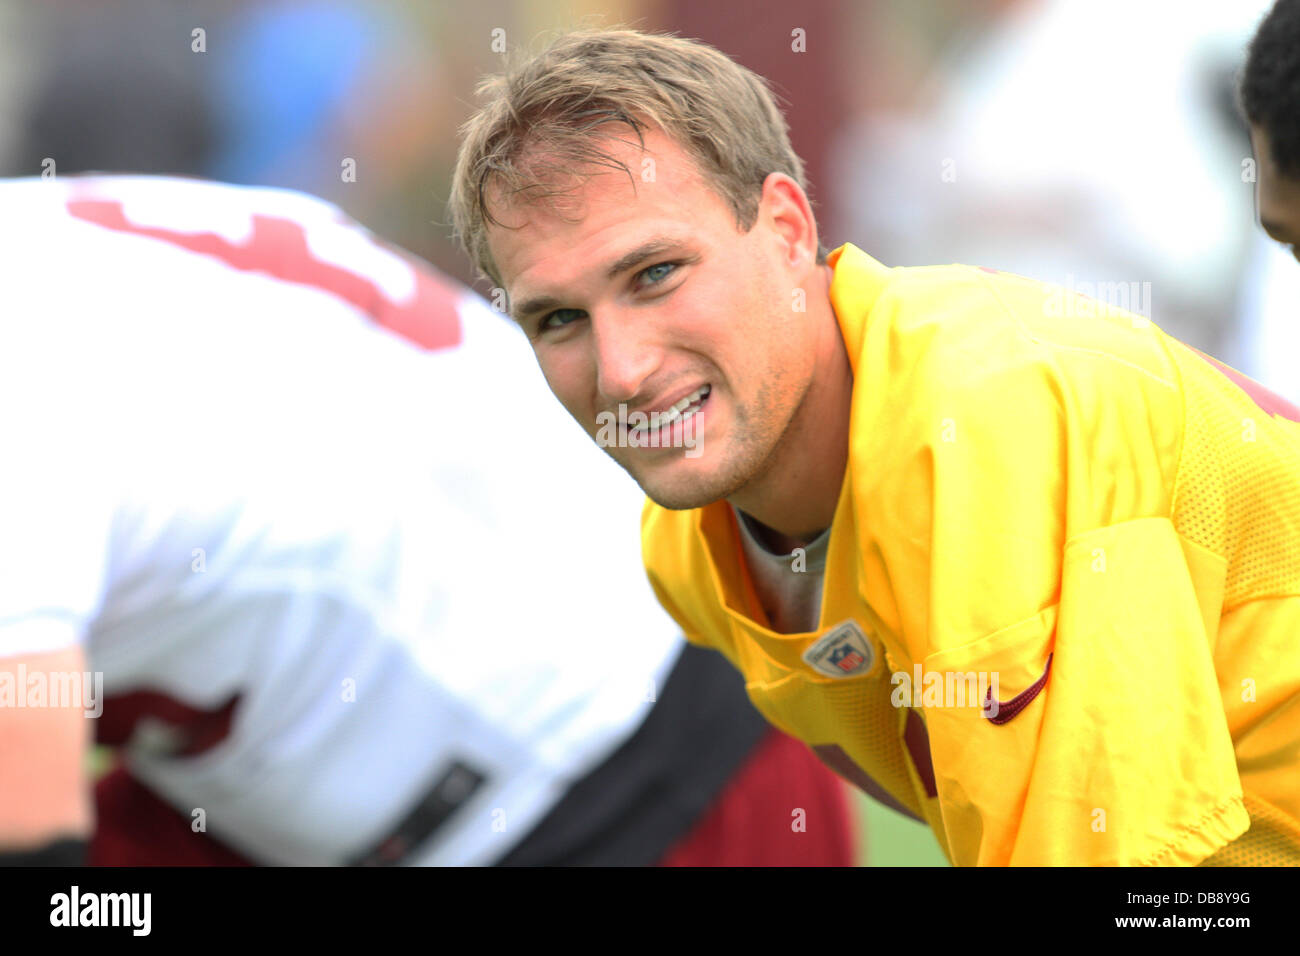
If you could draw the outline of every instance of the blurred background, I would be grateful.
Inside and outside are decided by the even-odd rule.
[[[705,39],[770,80],[786,104],[795,148],[805,159],[824,243],[831,248],[849,240],[889,266],[968,262],[1072,286],[1125,290],[1127,307],[1148,315],[1171,334],[1216,356],[1300,402],[1300,264],[1256,227],[1250,144],[1234,103],[1234,84],[1249,40],[1269,0],[1130,2],[1122,0],[566,0],[0,0],[0,176],[63,174],[89,170],[178,174],[300,189],[328,198],[362,223],[469,283],[475,278],[449,238],[445,206],[460,124],[471,114],[477,78],[500,67],[502,49],[531,45],[546,29],[619,23]],[[942,865],[943,859],[929,831],[863,800],[863,862],[878,865]]]

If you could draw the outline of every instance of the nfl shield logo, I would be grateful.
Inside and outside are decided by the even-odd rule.
[[[871,671],[876,658],[874,647],[858,624],[852,620],[847,620],[834,627],[807,649],[801,658],[820,674],[834,678],[859,677]]]
[[[834,664],[847,673],[854,672],[864,661],[863,656],[849,646],[839,646],[828,656],[829,663]]]

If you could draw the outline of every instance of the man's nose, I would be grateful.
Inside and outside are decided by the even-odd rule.
[[[592,320],[592,337],[597,376],[597,386],[600,399],[611,406],[621,403],[630,403],[642,393],[644,385],[659,365],[661,349],[653,342],[652,329],[643,320],[638,323],[638,317],[629,313],[612,311]]]

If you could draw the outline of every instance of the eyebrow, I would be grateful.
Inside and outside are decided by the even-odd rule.
[[[622,256],[610,265],[606,272],[606,279],[611,280],[643,263],[649,259],[680,248],[683,244],[683,240],[670,236],[658,236],[648,240]],[[520,322],[534,314],[564,305],[562,300],[550,295],[542,295],[527,299],[511,312],[516,322]]]

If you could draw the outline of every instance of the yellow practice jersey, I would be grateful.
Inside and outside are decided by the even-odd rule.
[[[1167,336],[1145,319],[1032,280],[965,266],[889,269],[848,244],[833,252],[831,299],[854,371],[849,464],[831,529],[818,630],[795,635],[770,631],[747,570],[733,513],[726,502],[675,513],[647,503],[643,526],[644,558],[656,592],[691,640],[719,649],[744,674],[753,703],[773,724],[813,745],[836,745],[898,801],[926,820],[956,865],[1294,864],[1300,861],[1300,410],[1228,368]]]

